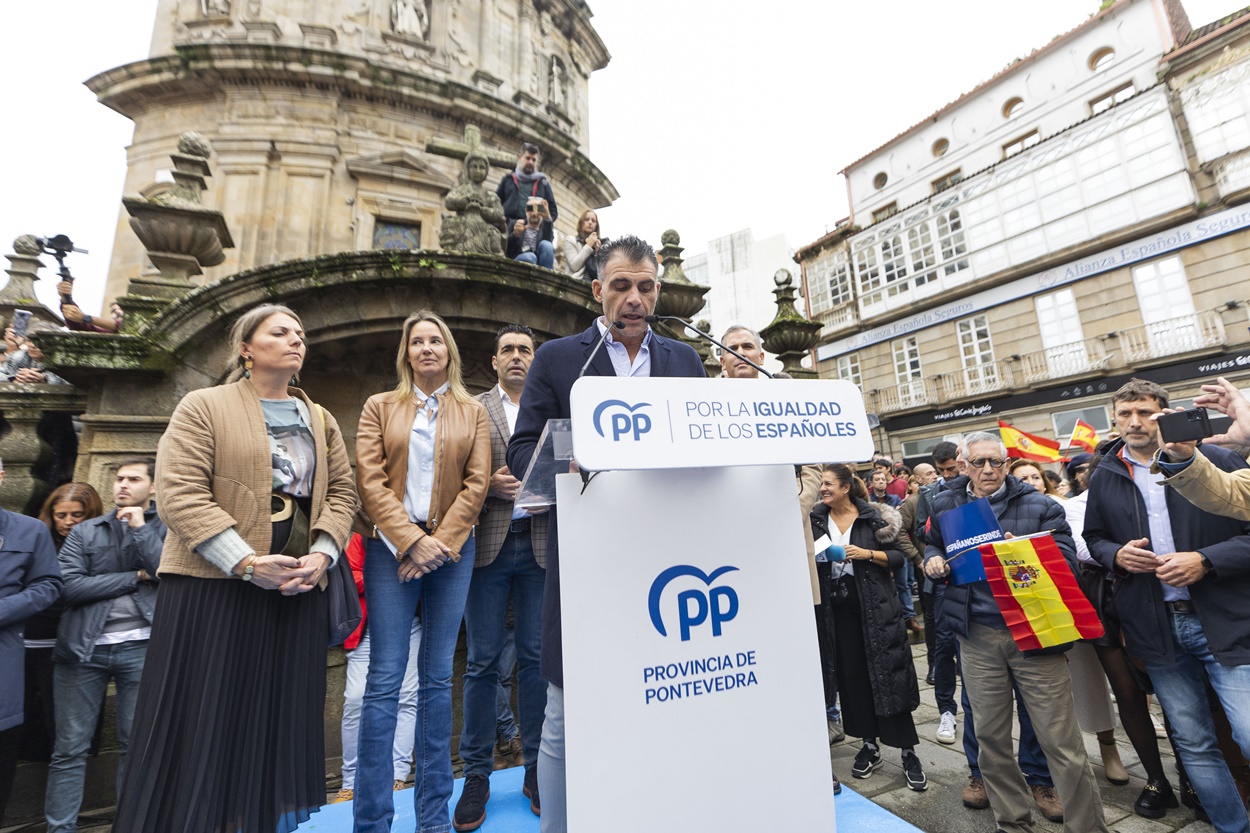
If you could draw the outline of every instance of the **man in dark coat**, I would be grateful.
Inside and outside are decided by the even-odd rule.
[[[1022,653],[1016,645],[986,580],[948,586],[942,608],[958,637],[964,684],[976,717],[975,732],[980,748],[978,762],[998,829],[1010,833],[1032,831],[1031,803],[1013,754],[1012,729],[1013,681],[1017,686],[1030,713],[1047,717],[1033,724],[1064,806],[1064,831],[1108,831],[1101,801],[1076,718],[1070,678],[1062,653],[1069,645]],[[964,438],[961,449],[968,473],[935,496],[926,547],[925,573],[935,579],[948,575],[942,526],[942,514],[977,499],[987,498],[1004,533],[1021,536],[1049,530],[1072,570],[1077,562],[1073,539],[1061,505],[1008,474],[1006,449],[997,435],[975,431]]]
[[[549,219],[553,224],[558,216],[558,210],[550,182],[546,174],[538,171],[539,149],[536,145],[527,142],[522,145],[515,170],[502,178],[496,192],[505,211],[506,229],[512,229],[517,221],[525,221],[525,209],[528,198],[538,198],[544,200],[549,214]]]
[[[1,827],[16,768],[24,711],[24,661],[23,631],[26,620],[55,603],[61,594],[62,586],[56,551],[47,526],[35,519],[0,509],[0,823]],[[0,483],[4,473],[0,464]]]
[[[640,376],[707,378],[698,354],[688,345],[653,334],[645,318],[653,313],[659,296],[658,263],[649,244],[630,234],[603,244],[596,254],[600,278],[591,283],[595,298],[602,304],[604,315],[583,333],[547,342],[536,351],[507,455],[507,465],[512,472],[526,473],[541,433],[550,419],[570,417],[570,390],[588,359],[587,375],[627,377]],[[546,582],[544,590],[541,671],[550,684],[538,764],[538,779],[542,797],[542,828],[545,833],[563,833],[567,828],[565,796],[564,721],[559,556],[556,510],[551,509],[548,533]],[[603,347],[597,347],[607,327],[614,327]]]
[[[1223,706],[1242,752],[1250,757],[1250,618],[1245,614],[1250,593],[1250,523],[1199,509],[1160,482],[1163,476],[1151,465],[1158,448],[1158,430],[1152,418],[1168,405],[1167,391],[1155,383],[1133,378],[1112,396],[1113,414],[1122,438],[1108,449],[1090,481],[1084,536],[1092,557],[1116,576],[1115,599],[1127,650],[1145,663],[1154,691],[1171,723],[1173,741],[1204,809],[1219,833],[1247,833],[1250,828],[1241,798],[1219,748],[1205,687],[1209,681]],[[1197,451],[1223,471],[1246,469],[1245,461],[1225,449],[1203,446]]]

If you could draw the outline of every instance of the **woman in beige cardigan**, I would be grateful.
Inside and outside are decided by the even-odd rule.
[[[452,661],[473,570],[475,548],[472,530],[485,499],[490,476],[490,439],[487,412],[463,387],[459,352],[448,326],[434,313],[420,310],[405,321],[396,361],[399,383],[396,389],[367,399],[357,431],[357,479],[364,509],[374,526],[366,545],[364,570],[372,653],[361,711],[354,806],[355,833],[386,833],[394,813],[392,790],[392,742],[396,726],[399,694],[408,658],[410,625],[419,608],[421,617],[416,732],[414,743],[416,831],[448,831],[448,806],[453,786],[450,750],[452,722],[451,691]]]
[[[268,833],[292,831],[325,801],[323,725],[329,618],[324,576],[347,539],[357,502],[344,443],[335,419],[290,384],[304,362],[306,346],[299,317],[283,306],[265,305],[242,315],[231,331],[231,384],[190,392],[176,408],[158,449],[156,483],[160,513],[168,528],[160,569],[161,587],[135,715],[131,751],[114,829],[131,833]]]

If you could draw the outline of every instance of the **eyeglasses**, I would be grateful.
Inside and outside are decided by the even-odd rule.
[[[988,463],[993,469],[998,469],[1004,466],[1006,461],[999,458],[976,458],[968,461],[968,465],[974,469],[982,469]]]

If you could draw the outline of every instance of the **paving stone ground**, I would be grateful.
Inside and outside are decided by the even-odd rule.
[[[929,780],[929,790],[920,794],[907,789],[897,750],[883,749],[883,765],[864,781],[851,778],[851,765],[860,745],[858,739],[848,738],[830,749],[833,768],[846,785],[927,833],[995,833],[992,811],[966,809],[960,796],[969,776],[961,741],[949,746],[934,740],[938,719],[932,688],[922,681],[926,669],[924,641],[912,645],[916,667],[921,677],[921,704],[914,714],[921,743],[917,751]],[[1131,808],[1145,782],[1145,775],[1123,731],[1117,728],[1117,738],[1122,761],[1132,777],[1129,785],[1116,787],[1105,780],[1095,735],[1085,734],[1085,743],[1095,770],[1109,827],[1117,833],[1213,833],[1211,825],[1195,821],[1189,809],[1170,810],[1163,820],[1149,820],[1136,816]],[[42,823],[27,823],[0,829],[0,833],[44,833]],[[1061,833],[1062,825],[1049,822],[1037,812],[1034,825],[1037,833]],[[1175,773],[1170,746],[1161,744],[1165,767],[1175,787]],[[95,825],[91,819],[81,819],[80,829],[103,833],[112,829],[106,821]],[[106,819],[111,815],[111,807],[91,813],[93,818]],[[1018,739],[1018,725],[1014,736]]]

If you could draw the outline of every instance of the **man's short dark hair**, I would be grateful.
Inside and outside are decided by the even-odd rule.
[[[891,469],[893,465],[893,461],[887,456],[883,455],[873,461],[873,468],[875,469],[882,468],[887,470],[887,471]]]
[[[537,155],[541,155],[539,147],[535,144],[528,142],[523,142],[521,149],[521,154],[532,153]]]
[[[1163,387],[1151,381],[1134,377],[1127,382],[1113,394],[1111,401],[1113,409],[1116,404],[1122,402],[1130,402],[1154,399],[1161,408],[1168,408],[1169,395]]]
[[[935,463],[940,463],[956,459],[958,454],[958,446],[953,442],[947,441],[943,441],[935,445],[932,451],[932,458]]]
[[[149,480],[154,480],[155,459],[151,457],[139,456],[124,459],[117,464],[115,471],[120,471],[123,467],[141,465],[146,468]]]
[[[532,346],[534,346],[536,341],[532,329],[527,326],[519,324],[509,323],[500,327],[495,336],[494,353],[498,353],[501,341],[504,335],[515,333],[529,337]]]
[[[618,255],[624,257],[629,264],[648,263],[658,270],[659,266],[654,250],[648,242],[634,235],[623,235],[603,241],[598,251],[594,256],[599,276],[603,275],[606,264],[614,257]]]

